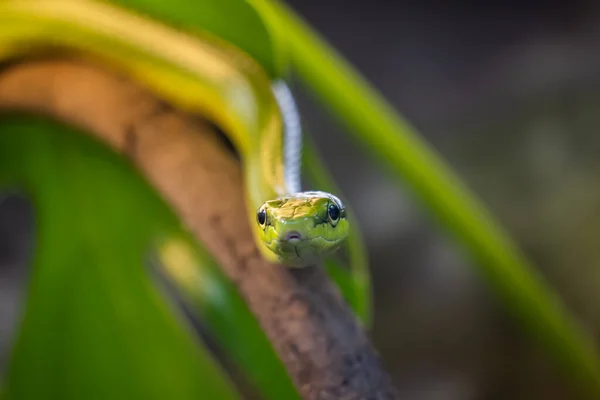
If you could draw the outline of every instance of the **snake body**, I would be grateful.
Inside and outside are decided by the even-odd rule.
[[[102,62],[136,78],[181,109],[204,115],[216,123],[230,139],[240,156],[243,166],[248,217],[256,243],[264,256],[272,262],[297,267],[312,264],[338,249],[347,237],[349,228],[344,205],[334,194],[316,191],[301,191],[300,174],[301,130],[298,113],[290,91],[284,81],[272,82],[261,67],[241,50],[210,35],[190,35],[102,2],[83,0],[5,0],[0,5],[0,60],[57,50]]]

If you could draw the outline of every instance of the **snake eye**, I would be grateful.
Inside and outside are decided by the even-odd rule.
[[[257,221],[261,227],[262,228],[264,229],[266,227],[267,219],[266,211],[264,207],[261,207],[258,212],[257,215]]]
[[[340,217],[340,210],[336,204],[330,203],[328,207],[328,216],[331,223],[334,227],[336,225]]]

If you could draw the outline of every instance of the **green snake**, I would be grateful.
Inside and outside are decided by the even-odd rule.
[[[214,121],[229,138],[239,154],[243,165],[247,210],[255,241],[265,258],[273,262],[293,267],[302,267],[316,262],[339,249],[348,236],[349,226],[344,205],[337,196],[322,191],[301,191],[300,176],[301,127],[293,98],[284,80],[271,81],[262,68],[250,57],[230,44],[210,35],[190,36],[164,25],[102,2],[58,0],[5,0],[0,5],[0,59],[40,54],[56,50],[103,62],[133,76],[181,109],[204,115]]]

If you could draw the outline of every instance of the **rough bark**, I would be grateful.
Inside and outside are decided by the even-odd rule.
[[[242,174],[237,158],[229,151],[210,124],[199,117],[178,111],[135,83],[101,68],[73,60],[39,60],[10,66],[0,71],[0,109],[24,110],[52,116],[84,129],[128,157],[171,205],[182,220],[216,257],[229,277],[236,283],[263,327],[304,399],[396,399],[397,395],[368,337],[322,269],[314,267],[290,270],[269,264],[260,255],[253,241],[245,213]]]

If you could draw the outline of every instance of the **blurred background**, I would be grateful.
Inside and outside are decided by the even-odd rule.
[[[287,1],[356,66],[426,138],[492,210],[584,325],[600,334],[600,172],[600,3],[592,1],[504,1],[474,2],[359,0],[297,0]],[[378,166],[358,149],[299,85],[294,85],[306,125],[320,146],[325,161],[356,212],[369,248],[375,294],[375,325],[371,335],[404,398],[419,400],[445,399],[574,399],[549,358],[529,339],[475,273],[468,259],[420,208],[409,192],[398,189]],[[33,215],[27,203],[15,197],[0,197],[0,375],[14,331],[31,251]]]

